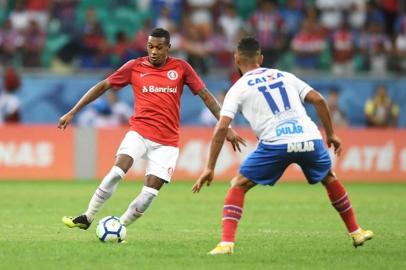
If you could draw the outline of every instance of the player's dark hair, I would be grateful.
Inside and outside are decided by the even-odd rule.
[[[150,36],[158,38],[165,38],[166,43],[169,44],[170,44],[170,35],[168,31],[162,28],[155,28],[150,32]]]
[[[261,50],[259,42],[254,38],[252,37],[245,37],[240,40],[237,47],[238,53],[248,57],[252,57],[257,56],[261,54]]]

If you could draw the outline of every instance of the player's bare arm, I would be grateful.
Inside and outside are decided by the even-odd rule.
[[[211,92],[206,88],[205,88],[201,90],[200,90],[198,94],[201,98],[205,104],[216,118],[218,121],[220,117],[221,104],[220,106],[220,104]],[[244,145],[245,147],[246,143],[245,140],[237,134],[237,132],[231,128],[229,128],[226,134],[226,136],[227,140],[231,143],[234,151],[239,150],[237,151],[241,152],[240,144]]]
[[[205,104],[216,118],[217,120],[220,118],[220,114],[221,106],[220,104],[214,96],[207,88],[204,88],[198,92],[198,94]]]
[[[233,119],[225,116],[222,116],[216,126],[211,142],[209,157],[208,161],[204,170],[192,188],[193,193],[198,193],[203,185],[207,182],[207,186],[209,186],[213,179],[214,175],[214,171],[216,164],[217,160],[223,145],[229,128],[228,127]]]
[[[339,156],[341,152],[341,140],[335,135],[330,114],[327,103],[320,93],[315,90],[311,90],[305,97],[305,101],[312,104],[315,108],[319,117],[321,120],[326,133],[326,138],[328,147],[334,146],[334,152]]]
[[[85,106],[91,102],[95,100],[103,94],[109,89],[111,88],[110,82],[106,79],[102,81],[101,81],[88,90],[69,112],[64,115],[59,119],[58,128],[63,129],[67,128],[66,127],[70,122],[73,118],[76,113],[78,112]]]

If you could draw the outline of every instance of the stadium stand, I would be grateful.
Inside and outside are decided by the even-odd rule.
[[[245,35],[255,35],[264,43],[265,63],[287,71],[292,71],[307,79],[327,96],[329,89],[335,88],[339,90],[339,105],[347,116],[351,126],[361,126],[365,124],[363,105],[372,96],[377,83],[385,83],[393,100],[397,102],[402,113],[406,108],[406,81],[400,78],[405,69],[406,1],[362,0],[335,1],[321,0],[264,0],[254,1],[232,0],[213,1],[181,0],[116,0],[112,1],[82,0],[51,1],[47,0],[0,0],[0,61],[3,67],[10,65],[22,71],[23,82],[20,93],[24,110],[22,120],[28,123],[51,123],[89,86],[127,60],[144,54],[143,47],[149,29],[158,25],[167,25],[172,35],[172,51],[175,56],[185,58],[205,77],[209,88],[216,92],[228,88],[236,76],[232,61],[232,55],[236,40]],[[28,35],[29,21],[38,21],[38,36],[44,35],[44,41],[39,40],[35,52],[40,53],[40,62],[27,61],[27,42],[33,35]],[[201,111],[198,102],[187,95],[188,104],[182,114],[183,124],[199,124],[191,114]],[[55,91],[63,95],[61,107],[54,107],[55,99],[59,100]],[[399,126],[406,127],[406,119],[400,113]],[[131,91],[124,91],[119,96],[125,98]],[[75,73],[91,72],[78,78]],[[68,96],[65,91],[72,91]],[[42,113],[48,110],[53,113]]]

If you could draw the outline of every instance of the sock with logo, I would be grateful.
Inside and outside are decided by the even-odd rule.
[[[116,166],[113,166],[109,173],[106,175],[95,192],[91,199],[89,203],[88,208],[85,213],[86,216],[89,222],[92,222],[95,216],[104,203],[109,199],[116,189],[118,184],[120,180],[124,177],[125,173],[122,169]]]
[[[337,211],[341,217],[345,224],[349,233],[357,231],[359,229],[353,209],[345,188],[338,180],[334,180],[336,181],[331,182],[327,185],[325,187],[328,193],[328,195],[333,206]]]
[[[222,224],[222,242],[235,242],[235,236],[238,224],[243,212],[243,208],[245,195],[245,190],[238,188],[230,188],[227,194],[224,202]]]
[[[143,214],[150,206],[154,198],[158,195],[159,191],[155,189],[145,186],[142,189],[141,193],[131,202],[128,208],[124,214],[120,217],[120,221],[127,226],[131,224],[143,215]]]

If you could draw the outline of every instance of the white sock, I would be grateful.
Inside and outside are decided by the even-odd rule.
[[[122,169],[116,166],[113,166],[109,173],[106,175],[95,192],[91,199],[89,203],[88,208],[85,214],[89,222],[93,221],[95,216],[107,199],[109,199],[116,189],[119,181],[124,177],[125,173]]]
[[[142,189],[141,193],[131,202],[128,208],[124,214],[120,217],[120,221],[126,225],[127,226],[131,224],[140,217],[142,216],[144,212],[148,209],[151,204],[153,200],[158,194],[159,191],[155,189],[148,187],[144,186]]]
[[[221,241],[219,244],[221,246],[232,244],[234,244],[234,242]]]
[[[350,234],[354,234],[355,233],[356,234],[361,232],[361,230],[359,227],[358,229],[352,232],[350,232]]]

